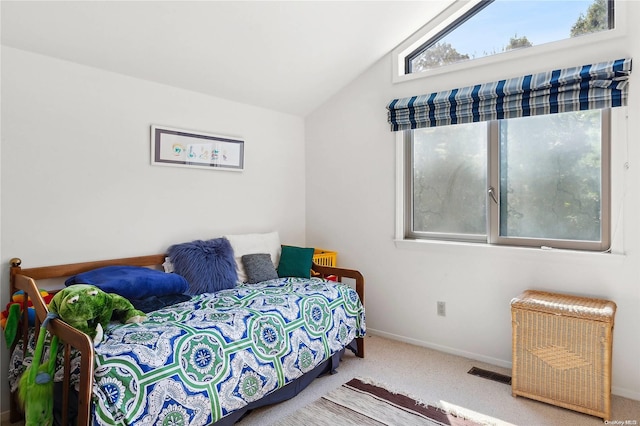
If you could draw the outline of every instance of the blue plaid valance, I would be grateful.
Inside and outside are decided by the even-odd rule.
[[[392,131],[512,118],[536,115],[623,106],[627,104],[628,80],[632,65],[632,59],[620,59],[615,61],[605,62],[558,70],[445,91],[393,100],[388,104],[388,119]]]

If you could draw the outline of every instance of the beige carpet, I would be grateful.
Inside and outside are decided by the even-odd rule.
[[[336,373],[318,378],[307,388],[294,398],[276,405],[256,410],[240,422],[238,426],[262,426],[274,424],[329,393],[355,377],[366,377],[385,384],[388,388],[400,391],[422,402],[442,408],[448,412],[456,413],[488,425],[576,426],[603,425],[602,419],[520,397],[513,398],[510,386],[468,374],[472,366],[510,375],[510,370],[468,359],[376,336],[366,337],[366,358],[360,359],[349,353],[345,355]],[[607,424],[640,425],[640,402],[613,395],[612,401],[612,420]]]

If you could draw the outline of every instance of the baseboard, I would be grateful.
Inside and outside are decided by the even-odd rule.
[[[464,351],[449,347],[419,340],[400,335],[369,328],[367,328],[367,333],[419,346],[424,347],[446,353],[459,356],[510,369],[512,368],[512,362],[482,355],[476,353]],[[612,386],[612,394],[626,398],[640,401],[640,393],[624,388]]]
[[[640,401],[640,392],[635,392],[629,389],[612,386],[612,394],[615,395],[634,400]]]
[[[419,340],[395,334],[369,328],[367,328],[367,333],[384,337],[394,340],[400,341],[450,354],[459,356],[475,360],[505,368],[511,369],[512,363],[508,361],[486,356],[480,354],[464,351],[449,347]]]

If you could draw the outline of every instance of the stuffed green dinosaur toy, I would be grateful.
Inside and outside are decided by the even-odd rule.
[[[56,293],[49,304],[49,311],[57,314],[61,320],[90,336],[96,344],[102,341],[104,330],[111,320],[117,320],[123,323],[129,323],[142,322],[146,317],[144,313],[135,309],[129,300],[117,294],[107,293],[92,285],[82,284],[74,284]]]
[[[20,379],[18,396],[25,413],[25,426],[49,426],[53,424],[53,379],[55,372],[58,343],[58,336],[52,336],[48,362],[42,362],[47,331],[47,324],[51,319],[58,318],[90,336],[95,344],[102,342],[104,330],[111,320],[118,320],[123,323],[142,322],[146,317],[144,313],[134,308],[130,301],[119,295],[105,292],[94,286],[83,284],[75,284],[56,293],[49,304],[49,313],[41,326],[31,365],[25,370]]]

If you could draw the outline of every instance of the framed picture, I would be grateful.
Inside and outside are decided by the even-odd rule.
[[[151,130],[151,165],[190,167],[223,170],[242,171],[244,167],[244,141],[240,139],[212,134],[152,125]]]

